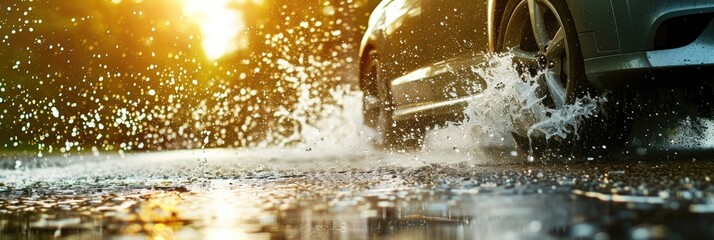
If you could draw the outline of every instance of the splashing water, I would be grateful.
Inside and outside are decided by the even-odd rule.
[[[290,135],[279,140],[279,147],[291,146],[297,148],[303,148],[309,151],[318,150],[331,150],[345,148],[356,150],[367,150],[372,148],[368,140],[374,136],[374,131],[363,124],[362,115],[362,93],[358,91],[352,91],[348,85],[341,85],[329,90],[329,98],[325,99],[310,96],[310,86],[302,83],[299,87],[300,91],[298,100],[292,110],[282,109],[274,114],[283,122],[292,123],[293,129]]]
[[[569,104],[557,109],[549,108],[544,101],[545,97],[538,93],[542,87],[536,81],[540,76],[522,76],[513,65],[512,55],[504,54],[486,55],[486,61],[483,65],[474,67],[474,71],[486,81],[485,87],[475,86],[478,92],[470,102],[464,112],[466,120],[459,124],[450,124],[443,128],[430,131],[427,135],[425,150],[432,153],[445,153],[440,151],[453,148],[456,153],[465,148],[494,147],[502,147],[511,141],[511,133],[524,133],[530,138],[535,137],[549,139],[556,136],[564,139],[576,133],[581,124],[581,119],[593,117],[597,112],[600,105],[607,100],[603,97],[584,96]],[[329,98],[321,98],[310,95],[310,86],[306,84],[299,85],[299,98],[290,111],[284,109],[275,114],[284,122],[294,123],[294,130],[291,135],[282,139],[280,146],[333,152],[337,149],[346,150],[374,150],[369,140],[376,133],[362,124],[361,104],[361,91],[352,91],[346,86],[339,86],[331,90]],[[415,153],[419,157],[424,157],[430,153]]]
[[[578,99],[573,104],[567,104],[561,108],[554,109],[547,107],[544,103],[545,98],[538,93],[541,87],[537,80],[542,74],[534,76],[520,74],[514,65],[511,54],[494,54],[486,56],[486,62],[473,70],[486,81],[486,86],[468,105],[465,111],[466,119],[465,124],[476,127],[491,137],[508,138],[511,133],[525,133],[529,138],[536,137],[543,137],[547,140],[555,136],[565,139],[572,133],[576,133],[583,118],[589,118],[595,115],[599,105],[607,100],[603,97],[595,97],[585,96]]]
[[[549,139],[556,136],[564,139],[577,132],[582,119],[593,117],[597,112],[600,105],[607,100],[603,97],[584,96],[569,104],[557,109],[549,108],[544,102],[545,97],[539,94],[541,87],[536,80],[541,76],[521,75],[513,64],[512,55],[506,54],[486,55],[486,61],[483,65],[474,67],[474,71],[486,81],[485,87],[475,86],[478,92],[469,103],[464,112],[466,120],[459,124],[450,124],[443,128],[431,131],[427,136],[425,150],[431,151],[449,148],[467,148],[463,144],[476,145],[471,147],[487,147],[502,146],[511,139],[511,133],[524,133],[530,138],[535,137]],[[338,86],[330,91],[330,97],[324,99],[310,95],[310,85],[303,84],[296,87],[299,91],[299,98],[290,111],[283,109],[275,114],[284,122],[294,123],[292,134],[280,140],[279,146],[301,148],[308,150],[334,151],[335,149],[374,150],[369,140],[376,133],[362,124],[361,103],[362,92],[350,90],[349,86]]]
[[[330,149],[339,146],[344,146],[356,150],[366,150],[372,147],[369,140],[375,136],[375,132],[363,124],[362,107],[362,92],[357,91],[353,91],[347,86],[342,85],[330,91],[333,102],[323,107],[320,118],[315,125],[309,126],[303,129],[302,134],[304,143],[306,147],[319,145],[324,148]]]
[[[42,158],[52,155],[116,152],[120,153],[203,148],[259,148],[261,143],[288,144],[289,140],[266,141],[273,130],[281,130],[280,136],[292,137],[293,123],[276,128],[275,113],[282,108],[292,112],[301,91],[310,91],[302,96],[313,98],[329,98],[328,90],[347,78],[356,55],[357,34],[366,22],[366,5],[349,1],[325,3],[311,3],[285,2],[281,4],[268,4],[261,1],[215,1],[207,5],[190,0],[146,1],[105,1],[95,0],[81,6],[61,1],[20,1],[10,4],[4,4],[0,22],[14,22],[0,28],[0,54],[10,66],[0,70],[0,145],[3,149],[0,158],[12,154]],[[292,83],[311,84],[308,90],[299,89]],[[323,9],[341,9],[323,13]],[[209,24],[217,21],[223,24]]]

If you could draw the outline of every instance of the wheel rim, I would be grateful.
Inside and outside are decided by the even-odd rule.
[[[571,81],[570,52],[563,22],[554,7],[550,2],[542,0],[524,0],[518,4],[509,19],[504,36],[503,48],[513,54],[514,62],[520,70],[532,74],[539,72],[543,73],[540,80],[547,87],[548,93],[545,97],[550,101],[547,105],[553,108],[562,108],[566,103],[568,85]]]

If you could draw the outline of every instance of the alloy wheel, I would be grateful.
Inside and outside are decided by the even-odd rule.
[[[573,74],[570,64],[571,50],[567,47],[570,40],[566,35],[562,17],[558,13],[551,2],[543,0],[527,0],[519,2],[508,21],[503,40],[503,49],[513,54],[514,61],[521,71],[533,74],[542,73],[540,81],[548,88],[544,103],[549,107],[554,108],[561,108],[568,102],[569,86]]]

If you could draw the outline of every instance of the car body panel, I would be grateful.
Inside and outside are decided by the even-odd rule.
[[[424,9],[424,16],[429,16],[423,18],[422,25],[425,29],[423,51],[429,54],[422,56],[430,63],[434,63],[467,55],[472,55],[488,51],[487,16],[485,9],[487,8],[486,1],[442,0],[421,1]]]
[[[421,16],[421,0],[391,0],[385,7],[382,30],[384,33],[384,40],[379,51],[380,63],[384,69],[390,69],[381,73],[387,79],[392,79],[398,76],[415,70],[425,64],[425,61],[421,59],[422,51],[418,46],[423,45],[422,35],[426,32],[422,27]]]
[[[611,53],[619,51],[620,45],[618,29],[621,27],[616,24],[615,14],[613,9],[611,0],[569,0],[567,3],[569,7],[576,29],[579,34],[580,41],[582,45],[583,55],[586,58],[605,55]]]
[[[617,14],[618,25],[623,26],[619,33],[623,36],[621,40],[622,45],[622,49],[620,53],[628,53],[646,51],[652,50],[656,31],[663,22],[674,17],[688,15],[714,12],[714,1],[690,0],[664,0],[650,1],[629,0],[625,1],[619,1],[626,3],[626,7],[621,3],[624,6],[613,8]]]
[[[474,85],[474,75],[471,69],[472,60],[479,54],[488,51],[488,36],[486,32],[486,16],[481,10],[485,8],[485,2],[480,5],[472,2],[459,0],[434,0],[430,1],[422,1],[422,7],[427,18],[422,18],[422,26],[425,30],[422,36],[423,43],[420,47],[421,59],[422,67],[416,70],[391,81],[394,102],[398,109],[418,107],[444,101],[460,98],[474,94],[471,90]],[[462,26],[456,31],[452,31],[456,26]]]
[[[481,91],[485,86],[485,81],[473,71],[473,66],[477,65],[483,62],[484,56],[476,57],[470,55],[466,55],[437,63],[431,66],[420,69],[393,81],[392,80],[394,101],[402,104],[398,105],[397,109],[394,113],[395,119],[401,120],[440,115],[447,115],[442,117],[449,118],[453,111],[443,109],[441,114],[435,114],[431,113],[420,116],[417,113],[427,109],[436,108],[446,108],[453,103],[464,102],[459,100],[467,99],[471,96]]]
[[[704,67],[710,67],[714,62],[708,53],[712,44],[708,40],[714,33],[707,30],[702,33],[700,37],[690,44],[676,49],[654,50],[655,35],[662,23],[676,17],[709,13],[714,13],[714,1],[690,0],[655,0],[651,1],[631,0],[568,0],[569,4],[579,35],[587,78],[594,86],[604,89],[612,89],[635,83],[660,72],[695,66]]]
[[[363,41],[362,49],[371,48],[370,42],[378,45],[381,63],[385,69],[391,69],[381,75],[386,79],[391,79],[390,83],[394,104],[397,109],[422,108],[436,103],[465,97],[474,94],[471,90],[476,85],[471,62],[478,54],[488,51],[487,14],[481,10],[486,9],[486,1],[440,0],[425,1],[415,0],[390,0],[373,13],[371,24]],[[462,26],[459,31],[453,32],[454,26]],[[409,23],[420,28],[408,27]],[[422,18],[421,15],[429,15],[429,18]],[[405,111],[396,111],[396,116]]]
[[[712,20],[705,29],[699,38],[690,44],[683,47],[673,49],[657,50],[620,54],[597,58],[585,59],[585,65],[590,67],[586,69],[588,75],[595,86],[606,89],[616,88],[628,84],[636,84],[640,82],[645,78],[650,78],[655,74],[662,74],[665,72],[675,72],[690,69],[705,70],[704,74],[710,74],[714,68],[714,20]]]

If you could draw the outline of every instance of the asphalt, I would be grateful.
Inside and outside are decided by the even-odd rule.
[[[185,160],[185,166],[176,157],[190,155],[185,152],[146,154],[124,157],[123,162],[145,160],[143,164],[118,168],[109,160],[59,167],[4,171],[0,187],[0,239],[32,238],[39,239],[58,237],[72,239],[117,238],[192,239],[547,239],[714,239],[714,186],[711,181],[714,162],[705,160],[647,161],[618,160],[565,163],[561,162],[531,163],[513,162],[487,163],[429,158],[428,154],[355,154],[342,161],[326,155],[315,161],[335,163],[328,166],[298,165],[305,159],[282,160],[259,153],[249,153],[224,150],[198,152],[206,157],[201,172],[194,172],[195,160]],[[255,157],[255,164],[233,164],[234,168],[226,168],[228,159],[245,158]],[[177,163],[170,167],[154,167],[164,165],[160,156]],[[448,158],[465,154],[461,152],[451,154],[433,153]],[[271,165],[257,156],[275,159]],[[143,172],[136,170],[147,167],[153,170]],[[414,165],[414,156],[422,158]],[[395,159],[399,162],[387,162],[383,159]]]

